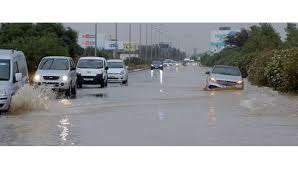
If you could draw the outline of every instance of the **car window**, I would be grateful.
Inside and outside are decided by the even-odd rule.
[[[10,60],[6,59],[0,59],[0,81],[8,81],[10,78]]]
[[[80,68],[96,69],[98,69],[103,68],[104,64],[105,63],[101,60],[95,59],[82,59],[80,60],[79,61],[77,67]]]
[[[238,68],[230,67],[214,67],[213,71],[211,72],[214,74],[220,74],[227,75],[236,76],[240,76],[241,74],[239,69]]]
[[[43,59],[40,64],[39,69],[44,70],[69,70],[69,63],[67,59],[62,59],[58,58],[60,59],[54,58],[45,58],[47,59]]]
[[[124,68],[123,62],[115,62],[109,61],[111,62],[107,62],[108,67],[111,68]]]

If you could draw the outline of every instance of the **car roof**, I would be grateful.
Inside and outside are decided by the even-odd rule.
[[[106,59],[102,57],[88,56],[83,56],[79,58],[79,60],[84,59],[91,59],[100,60],[104,60]]]
[[[214,68],[217,67],[230,68],[235,68],[239,69],[239,67],[226,65],[214,65]]]
[[[70,59],[70,57],[66,56],[45,56],[44,58],[43,56],[43,60],[45,58],[50,58],[63,59]]]
[[[121,59],[111,59],[107,60],[107,62],[123,62],[123,60]]]
[[[0,55],[2,59],[10,59],[14,56],[18,54],[23,54],[23,52],[12,49],[0,49]]]

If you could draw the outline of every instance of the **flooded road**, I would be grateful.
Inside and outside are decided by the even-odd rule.
[[[78,95],[76,99],[60,99],[52,100],[47,111],[22,112],[5,114],[0,116],[0,145],[298,145],[298,96],[282,95],[268,88],[260,88],[246,83],[244,91],[204,91],[203,88],[205,84],[207,68],[195,66],[166,68],[163,72],[148,70],[130,73],[128,85],[109,83],[107,88],[102,89],[97,86],[86,86],[78,90]]]

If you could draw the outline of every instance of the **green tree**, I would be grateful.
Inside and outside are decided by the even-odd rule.
[[[260,51],[266,49],[275,49],[281,46],[282,42],[278,33],[276,32],[275,31],[271,24],[267,23],[262,23],[258,26],[255,25],[251,27],[251,32],[249,37],[247,41],[244,45],[243,50],[248,53],[249,52]]]
[[[287,33],[287,37],[285,43],[285,45],[289,47],[298,46],[298,31],[296,25],[297,24],[291,23],[287,23],[287,28],[286,26],[285,30]]]

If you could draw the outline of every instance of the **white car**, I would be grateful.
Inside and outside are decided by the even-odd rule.
[[[39,87],[48,88],[58,91],[64,91],[66,96],[68,96],[75,97],[77,92],[77,83],[76,68],[73,59],[69,57],[63,56],[47,56],[42,59],[40,63],[33,79],[33,83],[35,87]]]
[[[124,60],[118,59],[109,59],[111,60],[107,60],[108,68],[109,66],[108,73],[108,81],[111,82],[123,82],[121,83],[126,84],[128,81],[128,68],[123,61]]]
[[[103,88],[107,86],[108,78],[107,72],[108,68],[107,63],[105,58],[101,57],[95,57],[89,56],[91,57],[81,57],[78,62],[77,65],[77,74],[78,82],[77,84],[79,88],[82,88],[82,85],[85,84],[100,84],[101,88]]]
[[[210,72],[206,72],[207,76],[206,88],[207,90],[216,89],[240,89],[240,90],[244,89],[244,82],[240,71],[238,67],[227,66],[223,65],[215,65]]]
[[[10,106],[12,95],[16,93],[19,88],[26,83],[28,83],[29,78],[28,77],[28,71],[27,66],[26,59],[22,51],[12,50],[0,49],[0,111],[8,111]]]

